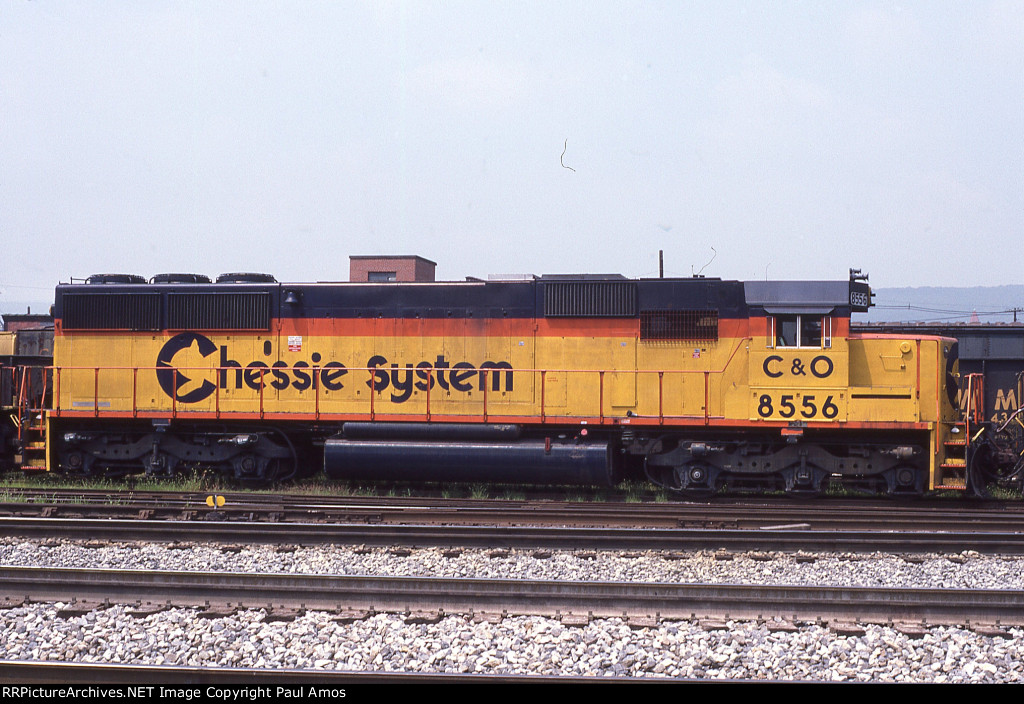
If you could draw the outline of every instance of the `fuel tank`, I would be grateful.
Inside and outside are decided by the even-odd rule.
[[[480,482],[610,486],[616,484],[619,474],[618,450],[608,441],[586,441],[576,438],[497,440],[484,441],[468,439],[350,439],[339,435],[326,439],[324,449],[324,467],[326,476],[337,479],[364,480]]]

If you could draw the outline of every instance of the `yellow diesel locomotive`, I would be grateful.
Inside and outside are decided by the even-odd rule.
[[[871,306],[870,286],[853,271],[849,281],[744,282],[705,278],[630,279],[619,276],[539,276],[524,280],[433,283],[280,283],[265,275],[167,278],[97,277],[55,289],[52,406],[47,415],[47,468],[80,474],[171,473],[190,468],[217,468],[243,481],[264,482],[320,469],[337,478],[576,484],[608,484],[636,474],[677,492],[699,494],[729,486],[815,493],[831,482],[895,494],[969,488],[968,429],[957,408],[956,340],[941,337],[850,333],[850,315]]]

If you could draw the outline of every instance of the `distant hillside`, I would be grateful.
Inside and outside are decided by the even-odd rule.
[[[1017,322],[1024,322],[1024,285],[1004,285],[1006,286],[957,288],[950,287],[887,288],[875,289],[874,307],[866,314],[855,315],[855,321],[862,322],[930,322],[938,323],[971,322],[972,315],[976,313],[979,321],[993,323],[1014,321],[1013,309],[1017,308]]]

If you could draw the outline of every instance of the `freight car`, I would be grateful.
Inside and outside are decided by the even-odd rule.
[[[191,468],[217,468],[242,481],[266,482],[321,468],[337,478],[609,484],[635,474],[685,495],[712,492],[726,486],[816,493],[830,481],[898,495],[971,487],[976,415],[958,413],[956,340],[937,335],[851,334],[850,315],[871,305],[870,286],[852,271],[850,280],[826,282],[740,282],[700,277],[634,280],[619,276],[541,276],[520,280],[441,283],[280,283],[268,275],[184,276],[100,276],[56,288],[52,403],[45,416],[46,467],[89,476],[143,472],[162,475]],[[999,452],[987,452],[986,461],[1007,461]]]
[[[871,324],[854,324],[854,333],[880,333],[902,335],[935,335],[957,338],[959,365],[962,378],[982,378],[984,383],[976,402],[981,404],[976,409],[992,429],[1002,429],[983,438],[992,452],[993,442],[1006,447],[1005,452],[1012,452],[1011,448],[1018,448],[1016,461],[978,462],[978,468],[988,481],[996,480],[1008,484],[1021,486],[1024,463],[1020,455],[1020,449],[1024,448],[1024,360],[1024,323],[875,323]],[[962,384],[958,396],[958,404],[962,411],[967,412],[969,397],[967,384]]]

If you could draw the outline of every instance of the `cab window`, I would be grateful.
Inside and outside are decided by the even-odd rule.
[[[814,315],[777,315],[772,318],[774,347],[794,347],[815,348],[830,347],[830,317]]]

